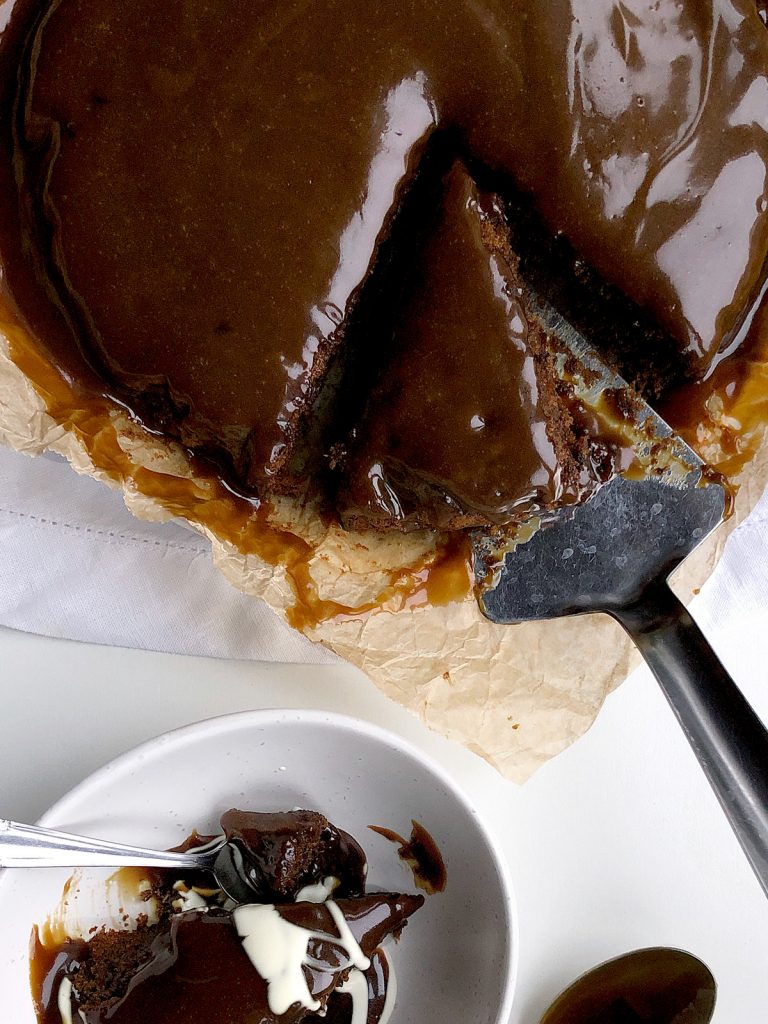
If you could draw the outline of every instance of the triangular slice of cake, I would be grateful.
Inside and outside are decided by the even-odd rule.
[[[489,523],[508,523],[585,499],[604,480],[607,448],[588,434],[580,406],[554,372],[550,341],[526,306],[526,290],[510,246],[500,198],[479,189],[464,166],[457,161],[446,174],[435,216],[419,249],[395,311],[390,357],[341,456],[343,480],[337,499],[343,522],[350,528],[458,528]]]

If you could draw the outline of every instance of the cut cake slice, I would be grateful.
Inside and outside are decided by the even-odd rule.
[[[445,176],[433,220],[421,243],[395,310],[390,357],[371,393],[363,414],[338,459],[343,479],[336,499],[344,526],[356,529],[462,528],[485,524],[506,524],[586,499],[611,472],[610,448],[588,430],[585,412],[555,372],[553,351],[547,336],[526,305],[526,289],[510,246],[501,199],[479,189],[462,163],[456,162]]]

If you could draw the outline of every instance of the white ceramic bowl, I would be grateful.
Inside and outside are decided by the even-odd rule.
[[[160,848],[176,843],[193,828],[214,832],[221,812],[231,806],[270,811],[298,806],[320,810],[361,842],[369,857],[369,880],[372,888],[413,891],[413,879],[391,843],[368,830],[368,824],[384,825],[408,836],[411,819],[419,820],[437,841],[446,863],[448,882],[445,892],[431,897],[410,922],[393,958],[398,978],[398,998],[392,1024],[444,1024],[448,1021],[476,1024],[505,1024],[509,1017],[517,965],[517,932],[512,892],[504,862],[487,830],[454,782],[424,755],[398,737],[363,721],[327,713],[289,710],[247,712],[206,721],[159,737],[114,761],[81,784],[43,816],[42,824],[93,836]],[[28,989],[26,961],[30,929],[57,905],[68,872],[35,869],[6,872],[0,883],[0,964],[11,966],[3,988],[4,1018],[18,1024],[35,1024]]]

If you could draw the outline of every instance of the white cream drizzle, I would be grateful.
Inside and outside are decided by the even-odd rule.
[[[269,1008],[276,1015],[284,1014],[292,1004],[298,1003],[311,1012],[320,1009],[320,1002],[312,998],[302,969],[306,956],[309,933],[282,918],[273,905],[241,905],[233,913],[234,922],[245,951],[254,967],[266,982]]]
[[[317,904],[326,903],[340,883],[339,879],[332,876],[328,876],[320,882],[306,886],[299,891],[295,898],[295,902],[308,902]]]
[[[332,937],[333,941],[342,945],[354,966],[360,970],[367,970],[370,965],[370,960],[366,957],[353,935],[346,919],[337,904],[333,900],[328,900],[326,906],[332,917],[340,934],[340,940]]]
[[[297,893],[295,901],[326,905],[340,935],[306,929],[285,920],[274,905],[246,904],[233,908],[233,919],[244,949],[254,967],[266,982],[269,1008],[276,1016],[284,1013],[296,1002],[311,1012],[321,1010],[321,1002],[312,998],[303,969],[314,964],[307,951],[310,939],[332,942],[344,950],[352,967],[346,981],[338,986],[338,991],[350,995],[352,1000],[352,1024],[368,1024],[368,981],[363,973],[371,964],[356,941],[340,908],[330,897],[340,883],[338,878],[329,875],[320,882],[306,886]],[[207,900],[201,893],[179,881],[172,887],[177,895],[173,905],[177,912],[210,909]],[[64,976],[59,987],[56,1004],[63,1024],[73,1024],[71,1002],[73,987],[70,979]],[[397,991],[397,984],[391,962],[387,957],[389,969],[385,1001],[379,1024],[387,1024],[393,1012]],[[83,1014],[79,1012],[80,1021],[85,1021]]]
[[[71,1005],[72,983],[68,977],[63,977],[59,986],[57,998],[57,1007],[61,1018],[62,1024],[73,1024]]]
[[[182,913],[193,910],[209,910],[207,901],[201,893],[194,888],[188,888],[184,882],[180,881],[174,884],[173,889],[177,894],[172,904],[175,911]]]
[[[355,968],[350,973],[345,982],[338,986],[337,991],[351,996],[352,1004],[352,1012],[350,1024],[367,1024],[369,1003],[368,994],[368,981],[363,972]]]
[[[352,1015],[350,1024],[367,1024],[369,1012],[369,991],[368,980],[363,972],[355,968],[350,973],[346,981],[339,985],[337,991],[351,996],[352,1002]],[[385,960],[388,967],[387,981],[385,993],[385,998],[378,1024],[387,1024],[393,1013],[397,992],[397,981],[391,961],[382,950],[378,950],[380,957]]]
[[[57,995],[57,1006],[61,1019],[62,1024],[73,1024],[71,1008],[71,998],[73,987],[69,978],[64,977],[60,983]],[[78,1010],[78,1018],[85,1024],[86,1020],[85,1015],[83,1010]]]
[[[273,905],[250,904],[237,907],[233,913],[234,922],[245,951],[254,967],[266,982],[268,1003],[271,1013],[280,1016],[296,1003],[314,1013],[321,1008],[321,1003],[312,998],[303,968],[312,965],[312,960],[308,955],[308,945],[311,938],[332,943],[343,948],[352,966],[364,971],[371,963],[361,950],[338,906],[330,900],[326,904],[339,932],[339,936],[308,930],[285,920]]]

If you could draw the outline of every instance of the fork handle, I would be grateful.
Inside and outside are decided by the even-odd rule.
[[[651,586],[635,604],[610,611],[630,635],[659,683],[696,755],[764,891],[768,896],[768,731],[723,666],[685,607],[666,584],[660,582]]]
[[[19,867],[133,866],[142,867],[184,867],[197,866],[195,855],[153,851],[70,834],[0,819],[0,868]]]

